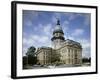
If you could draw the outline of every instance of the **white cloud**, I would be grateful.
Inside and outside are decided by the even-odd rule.
[[[32,38],[34,42],[40,43],[44,43],[48,41],[49,40],[47,36],[43,36],[33,35]],[[38,45],[40,45],[39,43]]]
[[[91,57],[91,53],[90,48],[86,49],[87,48],[84,48],[82,53],[82,57]]]
[[[25,54],[27,50],[27,48],[29,48],[31,46],[35,46],[37,49],[37,47],[46,46],[51,47],[51,43],[52,29],[52,24],[48,24],[42,25],[44,24],[38,24],[38,27],[34,27],[35,31],[36,32],[38,32],[39,30],[40,35],[36,33],[35,34],[32,34],[32,33],[29,35],[28,36],[25,32],[24,34],[23,41],[23,54]]]
[[[44,26],[43,29],[44,33],[48,36],[50,36],[52,33],[52,24],[48,24],[46,25],[42,25]]]
[[[83,21],[84,25],[84,26],[88,26],[90,23],[91,18],[91,14],[87,13],[88,14],[76,14],[79,15],[77,16],[84,17],[84,23]]]
[[[77,41],[81,43],[83,49],[82,50],[82,56],[85,57],[90,57],[91,55],[91,50],[90,52],[91,48],[91,42],[89,40],[85,39],[77,39]]]
[[[52,23],[56,24],[55,23],[57,22],[57,18],[54,16],[52,16]]]
[[[23,10],[23,16],[26,17],[28,18],[26,19],[32,20],[37,17],[38,17],[39,13],[35,11],[31,10]]]
[[[23,40],[24,44],[29,45],[27,46],[31,46],[32,45],[37,47],[38,46],[44,46],[41,44],[43,44],[47,42],[49,42],[49,37],[47,36],[45,36],[41,35],[43,36],[37,35],[33,35],[35,34],[31,35],[29,36],[31,37],[24,39]]]
[[[69,21],[65,20],[62,24],[62,27],[65,28],[67,27],[68,29]]]
[[[68,19],[70,21],[76,19],[79,15],[75,13],[64,13],[64,14]]]
[[[63,29],[65,36],[67,38],[66,36],[69,35],[67,33],[68,31],[69,23],[66,19],[66,22],[65,20],[61,26]]]
[[[69,39],[76,41],[74,37],[70,36],[68,36],[68,40]]]
[[[71,35],[74,36],[78,36],[83,34],[84,32],[84,30],[82,29],[75,29]]]
[[[43,26],[40,22],[37,26],[39,27],[34,27],[34,29],[35,31],[39,31],[43,30]]]
[[[31,46],[34,42],[32,38],[23,38],[23,45],[25,45],[29,46],[30,45]]]
[[[90,21],[91,15],[87,14],[85,16],[84,25],[86,25],[86,26],[90,24]]]
[[[57,18],[61,18],[61,13],[54,13],[54,16],[57,20]]]
[[[25,24],[27,27],[31,27],[32,25],[32,24],[31,20],[27,20],[25,23]]]
[[[40,36],[40,35],[33,34],[31,35],[27,36],[29,37],[24,37],[23,40],[23,54],[24,56],[27,50],[27,48],[29,48],[31,46],[35,46],[37,49],[37,47],[46,46],[51,47],[51,41],[49,36],[43,36],[45,35]]]
[[[90,45],[90,41],[86,39],[78,39],[78,43],[79,41],[81,43],[83,48],[88,48],[92,45]]]
[[[27,52],[27,48],[28,49],[31,45],[32,47],[35,42],[30,38],[23,38],[23,56],[25,56],[25,53]]]
[[[42,34],[39,35],[47,36],[51,36],[52,35],[53,27],[52,29],[53,25],[50,23],[46,24],[45,25],[43,24],[38,24],[38,27],[34,27],[35,32],[36,32],[40,31],[38,32]]]
[[[89,25],[90,23],[91,18],[90,20],[91,16],[90,14],[74,14],[76,15],[71,14],[69,18],[69,20],[72,20],[78,17],[82,17],[83,18],[84,16],[84,22],[83,22],[85,26]]]
[[[73,20],[78,16],[76,15],[71,13],[69,17],[69,20]]]
[[[28,47],[23,47],[23,51],[22,49],[23,56],[25,56],[27,51]]]
[[[52,17],[52,23],[54,23],[54,25],[57,21],[57,19],[61,19],[61,13],[57,13],[55,12]]]

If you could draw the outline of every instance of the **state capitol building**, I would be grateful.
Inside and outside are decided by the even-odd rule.
[[[52,48],[50,47],[41,47],[37,49],[36,54],[38,61],[39,64],[42,65],[47,65],[52,64],[52,56],[55,54],[59,54],[60,56],[60,61],[58,61],[59,64],[59,62],[63,64],[64,64],[68,65],[66,64],[71,65],[81,65],[82,61],[82,48],[81,44],[75,41],[69,39],[65,40],[64,35],[64,34],[63,30],[60,24],[60,22],[58,19],[57,22],[52,34],[53,34],[51,40],[52,44]]]

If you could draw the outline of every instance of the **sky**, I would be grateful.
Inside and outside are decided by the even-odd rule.
[[[90,23],[91,14],[89,13],[83,13],[61,12],[42,11],[25,10],[24,9],[22,14],[24,15],[22,16],[23,22],[23,44],[22,42],[23,48],[23,55],[24,57],[26,53],[28,48],[31,46],[35,46],[37,48],[43,46],[51,47],[51,41],[53,30],[55,27],[57,22],[57,18],[59,18],[60,22],[60,24],[64,32],[64,35],[65,39],[70,39],[78,42],[81,43],[83,49],[82,56],[85,57],[90,57],[91,55],[91,39],[90,41],[91,37],[90,33],[91,27],[91,21]]]

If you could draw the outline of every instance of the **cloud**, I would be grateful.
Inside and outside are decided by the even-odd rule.
[[[75,29],[71,35],[74,36],[78,36],[83,34],[84,32],[84,30],[82,29]]]
[[[37,48],[42,46],[46,46],[51,47],[51,38],[50,40],[51,37],[44,35],[31,34],[31,35],[24,36],[23,39],[23,52],[24,56],[27,50],[30,46],[35,46]]]
[[[26,20],[24,23],[25,26],[30,27],[33,25],[31,20]]]
[[[62,24],[63,29],[65,27],[67,27],[68,29],[69,21],[67,20],[65,20]]]
[[[24,32],[23,35],[23,55],[25,55],[25,53],[26,53],[28,48],[31,46],[35,46],[37,49],[37,47],[46,46],[51,47],[51,43],[52,29],[52,24],[48,24],[50,23],[44,25],[40,23],[40,24],[37,25],[37,27],[34,27],[35,32],[34,32],[29,35],[27,35],[29,34]]]
[[[26,19],[27,17],[28,20],[32,20],[38,17],[38,12],[37,11],[29,10],[23,10],[23,18]]]
[[[69,35],[67,33],[69,26],[69,21],[65,20],[62,24],[61,26],[65,34],[65,35]]]
[[[61,18],[61,13],[56,13],[56,11],[53,15],[56,19],[59,18]]]
[[[82,57],[89,57],[87,58],[91,57],[91,49],[89,48],[83,48]]]
[[[77,39],[78,43],[79,41],[80,43],[81,44],[83,49],[82,50],[82,56],[85,57],[90,57],[91,55],[91,44],[90,40],[84,39],[85,38],[81,39]]]
[[[51,46],[51,42],[52,32],[55,26],[56,26],[57,19],[58,17],[61,21],[61,26],[65,34],[66,35],[64,35],[66,39],[68,38],[81,43],[83,48],[83,56],[90,56],[90,41],[84,38],[89,37],[85,34],[84,33],[84,32],[86,28],[78,27],[74,27],[77,26],[80,26],[80,22],[76,24],[75,24],[75,26],[69,26],[72,25],[74,25],[72,22],[71,24],[72,20],[75,21],[76,21],[77,18],[77,21],[81,21],[81,20],[83,21],[82,24],[87,25],[90,23],[88,22],[90,18],[89,17],[88,15],[79,13],[63,13],[55,12],[48,14],[48,12],[42,12],[42,13],[40,12],[28,10],[27,10],[23,12],[23,19],[25,22],[24,21],[23,38],[23,54],[25,54],[25,53],[30,46],[40,47],[43,46],[49,46],[49,47]],[[48,17],[45,17],[46,20],[42,21],[43,19],[42,15],[43,17],[44,15]],[[41,16],[41,20],[40,18],[39,16]]]
[[[67,21],[66,19],[63,23],[63,25],[68,25],[69,23],[68,19]]]
[[[68,12],[70,13],[64,13],[64,14],[69,21],[75,20],[78,16],[79,17],[78,13],[76,14],[77,13],[72,13]]]
[[[36,35],[32,35],[32,37],[30,38],[32,38],[34,42],[39,43],[44,43],[48,41],[49,40],[47,36],[42,36]],[[41,46],[43,45],[39,44],[37,45],[41,45]]]
[[[26,53],[28,48],[29,48],[31,45],[32,47],[35,42],[31,39],[33,38],[28,38],[24,37],[23,40],[23,51],[22,49],[23,53],[23,55],[24,57]]]
[[[77,39],[77,41],[81,43],[83,48],[88,48],[92,45],[90,45],[90,40],[84,39]]]
[[[82,18],[84,18],[84,20],[83,24],[86,26],[88,26],[90,23],[91,18],[91,14],[89,13],[86,13],[82,14],[76,14]]]
[[[69,15],[69,20],[73,20],[78,16],[72,13]]]
[[[68,40],[69,39],[76,41],[74,37],[70,36],[68,36]]]
[[[57,23],[57,19],[53,14],[52,19],[52,23],[55,23],[53,24]]]
[[[91,16],[90,14],[87,14],[83,17],[85,17],[84,24],[86,26],[88,26],[90,23],[91,18],[90,20]]]
[[[55,12],[54,14],[53,12],[52,19],[52,23],[54,23],[54,25],[57,21],[57,19],[61,19],[61,13]]]
[[[23,46],[22,52],[23,54],[23,56],[25,56],[27,52],[28,47]]]
[[[51,36],[53,29],[52,28],[52,24],[45,24],[47,25],[42,25],[44,26],[43,29],[44,34],[48,36]]]
[[[31,45],[35,42],[31,39],[33,38],[23,38],[23,45],[28,45],[26,46]]]
[[[24,37],[23,40],[23,44],[29,46],[33,45],[34,46],[39,46],[37,45],[42,46],[44,45],[41,45],[47,42],[50,42],[49,37],[50,36],[45,36],[41,35],[43,36],[37,35],[33,35],[35,34],[31,35],[28,37]]]
[[[53,25],[50,23],[46,24],[42,24],[40,23],[36,26],[34,26],[33,30],[34,30],[33,34],[42,35],[47,36],[51,36],[52,34],[53,29]]]

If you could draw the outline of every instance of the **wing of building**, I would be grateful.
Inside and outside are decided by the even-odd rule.
[[[38,60],[38,64],[45,65],[51,64],[53,63],[52,61],[53,57],[51,57],[55,55],[53,54],[58,55],[59,53],[60,57],[60,61],[59,59],[58,63],[66,64],[75,65],[81,65],[82,61],[82,48],[81,44],[75,41],[69,39],[65,40],[64,35],[64,33],[62,27],[60,26],[60,22],[61,21],[57,20],[57,23],[53,31],[53,35],[52,33],[53,37],[51,38],[52,44],[52,48],[50,47],[42,47],[38,48],[37,52],[36,53]]]

